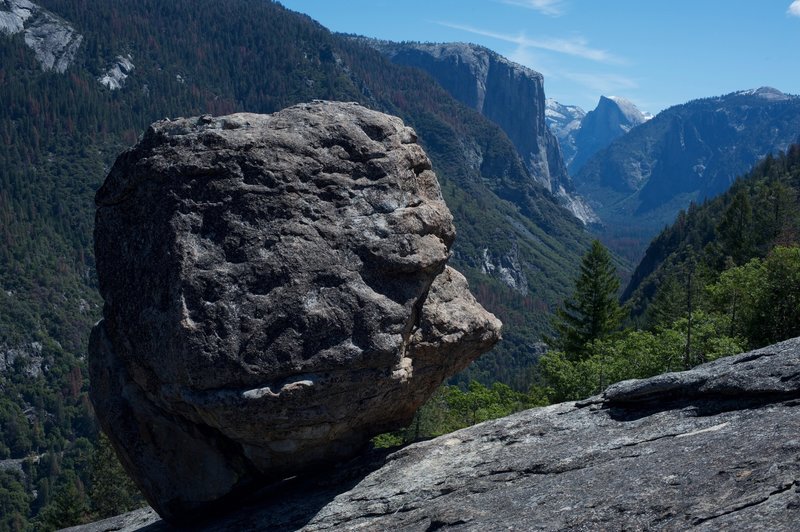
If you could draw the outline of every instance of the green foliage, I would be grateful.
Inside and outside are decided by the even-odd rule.
[[[726,315],[730,323],[730,332],[746,339],[750,347],[759,347],[800,335],[800,247],[786,247],[778,246],[764,259],[756,258],[741,266],[728,269],[721,274],[718,281],[708,287],[711,303],[716,310]]]
[[[606,251],[597,242],[584,258],[573,299],[556,317],[555,329],[561,334],[549,343],[552,349],[539,360],[539,371],[544,385],[536,389],[545,392],[549,399],[556,402],[581,399],[601,392],[609,385],[622,380],[645,378],[670,371],[686,370],[698,364],[742,351],[745,342],[734,335],[729,317],[722,313],[707,312],[701,308],[707,301],[699,296],[707,291],[702,289],[713,276],[705,265],[698,264],[692,248],[686,249],[679,268],[670,273],[648,309],[650,330],[627,329],[616,333],[623,314],[614,296],[618,285]],[[722,289],[717,289],[719,299],[725,299]]]
[[[733,197],[732,201],[725,211],[720,222],[717,227],[718,242],[736,264],[740,264],[753,255],[752,249],[754,238],[752,223],[753,219],[752,210],[748,194],[741,188]]]
[[[54,488],[54,495],[50,503],[46,505],[37,518],[37,528],[41,530],[56,530],[63,527],[85,523],[90,521],[89,504],[83,483],[75,473],[71,471],[61,478]]]
[[[736,181],[727,192],[699,206],[692,204],[688,210],[680,213],[672,226],[666,228],[651,244],[623,294],[623,300],[630,302],[634,317],[653,324],[653,311],[648,309],[657,298],[669,299],[661,290],[673,283],[671,278],[686,271],[690,258],[695,261],[698,274],[698,287],[715,282],[722,272],[734,266],[740,266],[754,258],[765,258],[776,245],[789,246],[797,244],[800,240],[800,145],[793,145],[784,153],[767,157],[753,168],[750,173]],[[699,301],[705,294],[699,293]],[[682,279],[674,279],[680,284]]]
[[[471,381],[465,391],[457,386],[441,386],[434,394],[416,413],[411,424],[402,430],[377,436],[371,441],[375,447],[390,447],[412,442],[421,439],[434,437],[485,421],[506,416],[524,409],[547,404],[546,398],[537,392],[527,394],[515,391],[507,385],[497,382],[488,387],[476,381]]]
[[[144,505],[144,501],[138,489],[122,467],[108,439],[105,434],[101,433],[91,461],[90,473],[91,487],[89,491],[94,516],[99,519],[116,515],[135,509]]]
[[[619,281],[609,253],[598,240],[594,240],[590,250],[584,255],[580,269],[580,275],[575,284],[575,290],[571,299],[567,300],[562,308],[557,311],[553,324],[556,336],[547,340],[551,348],[561,351],[571,360],[580,360],[587,357],[591,350],[591,344],[606,337],[619,328],[623,317],[623,312],[618,303],[617,296]]]
[[[741,341],[723,334],[728,326],[726,319],[700,311],[692,314],[692,340],[689,344],[689,318],[678,319],[671,327],[661,329],[655,332],[629,329],[617,335],[596,341],[590,344],[587,357],[579,360],[572,359],[560,351],[550,351],[540,359],[541,370],[549,390],[549,398],[555,402],[581,399],[601,392],[608,386],[621,380],[646,378],[666,372],[689,369],[697,364],[743,351]]]
[[[25,485],[22,476],[16,472],[0,470],[0,532],[19,532],[28,529],[28,515],[31,498]]]

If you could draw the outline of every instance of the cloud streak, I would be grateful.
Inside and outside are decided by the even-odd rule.
[[[800,0],[794,0],[789,7],[786,13],[792,16],[800,17]]]
[[[577,72],[561,72],[560,74],[564,77],[602,94],[608,95],[620,90],[627,90],[636,89],[640,86],[636,81],[628,77],[612,74],[579,73]]]
[[[503,3],[514,6],[522,7],[534,10],[546,15],[555,17],[563,14],[563,7],[562,9],[563,0],[501,0]]]
[[[624,60],[612,54],[607,51],[590,47],[585,39],[578,37],[566,39],[562,38],[550,38],[532,39],[527,37],[522,33],[515,35],[484,30],[470,26],[444,22],[437,22],[443,26],[467,32],[516,44],[521,47],[535,48],[559,53],[599,62],[606,63],[625,64]]]

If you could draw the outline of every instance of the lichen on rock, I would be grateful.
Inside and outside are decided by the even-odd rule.
[[[137,146],[120,156],[97,195],[95,244],[100,291],[105,300],[104,318],[93,330],[90,343],[91,396],[99,418],[129,472],[161,515],[177,522],[229,503],[239,492],[357,454],[372,435],[404,425],[441,382],[499,341],[500,322],[473,299],[463,276],[446,266],[455,231],[431,166],[414,133],[401,120],[351,103],[316,102],[295,106],[271,115],[242,114],[161,121],[151,126]]]

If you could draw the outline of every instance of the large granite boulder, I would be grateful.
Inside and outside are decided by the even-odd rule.
[[[239,512],[197,527],[201,531],[286,530],[381,530],[404,531],[450,530],[467,531],[502,530],[697,530],[702,531],[735,530],[796,531],[800,522],[800,338],[763,349],[714,361],[690,371],[612,385],[603,395],[586,400],[533,409],[412,445],[384,456],[375,452],[323,476],[284,483],[280,488],[281,498],[258,496]],[[170,530],[149,508],[75,529],[87,532],[111,530],[159,532]]]
[[[90,342],[91,397],[100,421],[125,465],[152,505],[165,518],[179,522],[228,505],[252,489],[357,454],[374,434],[403,426],[443,380],[498,342],[501,324],[472,298],[463,276],[445,265],[456,233],[431,166],[414,133],[398,119],[349,103],[315,102],[268,115],[242,114],[161,121],[150,127],[138,145],[120,156],[97,195],[95,245],[100,291],[105,301],[104,318],[93,330]]]

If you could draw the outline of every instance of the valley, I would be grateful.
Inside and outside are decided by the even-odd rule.
[[[341,33],[277,2],[257,0],[138,0],[124,3],[93,0],[0,0],[0,311],[0,489],[4,494],[0,530],[47,530],[106,517],[140,506],[144,502],[100,430],[89,394],[89,333],[103,314],[95,251],[95,196],[118,156],[142,139],[156,120],[245,112],[267,114],[313,100],[349,102],[403,119],[428,157],[456,231],[447,263],[462,273],[477,301],[503,323],[501,342],[439,388],[405,428],[385,431],[373,443],[379,447],[410,443],[524,409],[596,395],[615,381],[692,368],[714,359],[800,335],[794,296],[800,297],[800,181],[800,96],[765,86],[688,100],[651,115],[639,96],[628,100],[624,86],[592,91],[591,97],[562,101],[552,98],[553,62],[521,64],[523,54],[503,55],[482,43],[404,41]],[[588,256],[601,244],[607,250],[606,273],[618,281],[605,295],[620,303],[609,332],[583,338],[579,355],[560,348],[558,316],[571,311],[575,328],[584,327]],[[516,38],[520,50],[532,39]]]

